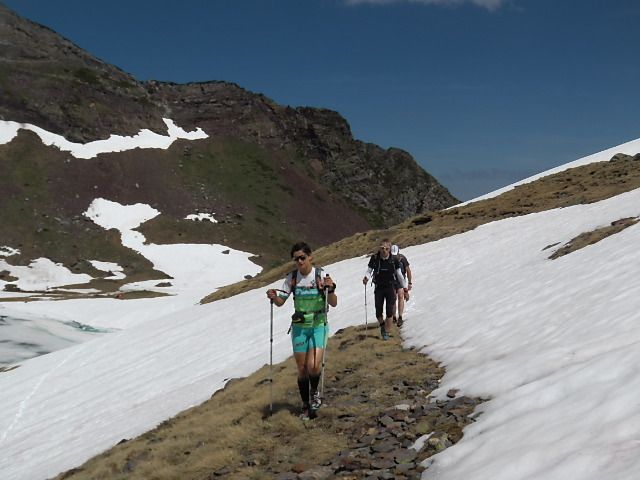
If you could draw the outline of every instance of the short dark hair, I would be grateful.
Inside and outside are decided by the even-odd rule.
[[[312,251],[310,246],[305,242],[299,242],[295,244],[294,244],[291,249],[291,257],[293,257],[294,253],[297,251],[302,251],[307,255],[311,255]]]

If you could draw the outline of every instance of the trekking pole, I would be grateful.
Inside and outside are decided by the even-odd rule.
[[[269,409],[270,415],[271,417],[273,413],[273,309],[274,301],[275,300],[271,299],[270,306],[270,365],[269,374],[270,396],[270,405]]]
[[[364,286],[365,292],[364,291],[365,299],[364,297],[365,303],[365,339],[368,333],[368,317],[367,298],[367,286],[366,282]]]
[[[325,294],[325,319],[324,323],[325,327],[325,347],[322,361],[321,380],[320,391],[320,395],[321,399],[324,399],[324,386],[325,366],[327,354],[328,340],[328,287],[324,286]]]

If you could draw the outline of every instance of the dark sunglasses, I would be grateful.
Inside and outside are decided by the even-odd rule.
[[[381,250],[390,250],[390,247],[380,247]]]
[[[306,261],[307,257],[308,256],[302,255],[293,257],[294,262],[302,261],[302,262]]]

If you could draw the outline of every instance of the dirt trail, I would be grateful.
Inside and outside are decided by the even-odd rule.
[[[270,415],[269,365],[247,378],[232,380],[205,403],[182,413],[139,437],[122,442],[78,468],[60,475],[58,479],[230,479],[265,479],[344,478],[419,478],[422,461],[458,441],[478,400],[462,397],[436,401],[427,396],[438,384],[445,370],[426,356],[414,350],[402,348],[399,332],[395,329],[389,341],[382,341],[377,328],[362,326],[340,330],[330,340],[326,365],[325,402],[316,420],[302,421],[298,416],[300,401],[295,380],[296,368],[292,357],[273,367],[273,414]],[[422,446],[410,448],[419,439]]]

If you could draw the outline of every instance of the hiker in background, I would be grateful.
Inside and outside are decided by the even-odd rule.
[[[381,335],[384,340],[388,340],[392,325],[392,321],[396,297],[396,285],[400,285],[404,290],[407,287],[398,262],[390,253],[391,245],[389,239],[384,239],[381,243],[378,253],[371,256],[368,265],[367,270],[363,279],[363,283],[365,287],[370,277],[375,285],[374,293],[376,317],[380,326]],[[387,317],[383,319],[383,308]]]
[[[312,251],[308,244],[299,241],[291,249],[291,255],[296,267],[285,279],[281,290],[269,289],[266,296],[278,307],[282,306],[292,293],[294,297],[294,313],[292,317],[291,334],[294,356],[297,365],[299,393],[303,403],[301,417],[314,419],[316,410],[320,407],[322,400],[318,389],[325,350],[328,338],[327,312],[324,308],[337,307],[336,284],[322,268],[313,266]]]
[[[397,301],[396,309],[394,308],[393,322],[397,324],[398,327],[402,327],[403,323],[403,317],[405,302],[409,300],[410,291],[412,287],[412,272],[408,261],[405,255],[401,254],[400,251],[399,246],[394,244],[391,248],[391,255],[396,258],[405,281],[406,288],[404,288],[400,285],[396,283]]]

